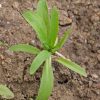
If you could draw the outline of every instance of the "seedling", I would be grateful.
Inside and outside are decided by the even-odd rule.
[[[14,98],[14,94],[13,93],[7,86],[0,84],[0,96],[5,99],[10,99]],[[0,40],[0,45],[2,45],[3,44]]]
[[[50,14],[48,12],[48,8],[46,2],[46,0],[40,0],[37,6],[37,10],[33,12],[34,11],[26,11],[22,13],[22,15],[25,19],[33,28],[36,32],[37,36],[39,39],[41,43],[41,49],[39,49],[30,45],[23,44],[13,45],[14,46],[10,47],[10,50],[15,51],[21,51],[33,54],[37,55],[36,56],[32,63],[30,67],[30,75],[32,75],[38,70],[41,65],[43,65],[43,72],[41,80],[41,82],[37,98],[35,99],[38,100],[48,100],[49,97],[52,91],[53,87],[54,79],[52,65],[52,59],[50,59],[54,56],[56,56],[58,57],[54,60],[62,64],[66,67],[76,72],[81,75],[85,76],[85,77],[87,76],[85,70],[86,69],[81,68],[81,67],[70,60],[66,58],[61,54],[58,51],[64,44],[68,38],[71,32],[71,29],[69,29],[63,34],[62,38],[58,39],[59,25],[59,16],[57,8],[55,7],[52,8]]]
[[[4,85],[0,85],[0,96],[2,96],[2,98],[9,99],[10,99],[14,98],[14,94],[13,93],[8,87]]]

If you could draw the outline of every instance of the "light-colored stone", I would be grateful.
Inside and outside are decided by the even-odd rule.
[[[100,50],[99,50],[96,52],[100,53]]]
[[[19,3],[18,2],[14,2],[13,5],[14,8],[18,8],[19,7]]]
[[[99,21],[99,16],[96,14],[92,16],[91,19],[93,21]]]
[[[96,74],[92,74],[92,77],[96,79],[98,79],[100,77]]]
[[[2,4],[0,4],[0,8],[2,8]]]
[[[65,11],[61,10],[60,13],[60,25],[72,24],[70,23],[72,23],[72,19],[68,17],[68,13]]]

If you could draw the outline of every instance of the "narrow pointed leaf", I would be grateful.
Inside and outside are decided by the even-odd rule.
[[[32,45],[22,44],[17,44],[19,45],[14,45],[9,48],[9,50],[14,51],[18,51],[25,52],[33,54],[37,54],[41,51],[35,47],[31,46]]]
[[[48,44],[50,47],[54,47],[55,42],[58,34],[59,28],[59,19],[58,15],[59,17],[57,9],[54,7],[51,12],[50,25],[50,33],[48,37]]]
[[[43,72],[41,82],[39,91],[38,96],[36,100],[48,100],[50,95],[51,95],[52,90],[53,88],[53,84],[54,80],[52,67],[51,64],[51,58],[49,58],[48,60],[47,58],[45,65],[43,69]]]
[[[62,49],[62,47],[68,38],[72,30],[70,29],[68,29],[64,34],[60,41],[58,41],[58,43],[53,50],[54,52],[60,49],[61,47]]]
[[[48,7],[46,3],[46,0],[39,0],[39,2],[37,6],[37,12],[43,19],[45,23],[47,30],[48,35],[49,34],[49,30],[50,26],[49,20]]]
[[[4,85],[0,85],[0,95],[3,97],[1,98],[10,99],[14,98],[14,95],[12,91]]]
[[[80,66],[68,59],[60,58],[58,58],[57,61],[62,64],[66,67],[72,70],[72,71],[76,71],[75,72],[86,77],[87,75],[85,69],[80,67]]]
[[[34,12],[34,13],[31,11],[27,11],[22,14],[23,16],[26,20],[33,28],[36,32],[38,37],[43,44],[47,43],[46,42],[47,36],[47,29],[45,23],[41,17],[40,17],[38,13]]]
[[[40,66],[46,59],[50,57],[51,53],[47,52],[49,51],[44,50],[40,52],[33,61],[30,68],[30,73],[31,75],[35,73]]]

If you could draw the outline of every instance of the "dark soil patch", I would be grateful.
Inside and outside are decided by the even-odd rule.
[[[73,28],[73,33],[69,39],[60,52],[69,58],[76,62],[82,66],[87,70],[88,76],[87,78],[83,77],[81,77],[75,73],[65,68],[59,64],[55,62],[53,62],[54,70],[55,81],[55,85],[51,96],[49,100],[100,100],[100,5],[99,0],[52,0],[48,1],[49,5],[50,9],[52,5],[57,5],[61,13],[60,20],[60,35],[62,35],[63,31],[71,25]],[[8,87],[14,92],[15,96],[16,97],[12,100],[29,100],[29,98],[35,98],[36,97],[39,86],[41,75],[41,69],[34,75],[36,76],[30,76],[28,72],[28,70],[34,56],[28,54],[22,53],[13,53],[8,51],[8,49],[11,45],[21,43],[28,43],[32,44],[33,39],[34,41],[36,46],[40,45],[34,31],[32,29],[25,21],[22,17],[21,18],[20,12],[26,9],[33,9],[33,11],[36,7],[36,0],[0,0],[0,41],[6,42],[5,46],[0,46],[0,83],[7,84]]]

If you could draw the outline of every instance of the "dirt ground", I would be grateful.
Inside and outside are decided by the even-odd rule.
[[[54,69],[55,83],[54,88],[52,94],[49,99],[50,100],[100,100],[100,0],[48,0],[49,8],[49,9],[54,5],[58,7],[60,12],[60,32],[59,30],[60,37],[64,31],[70,26],[74,29],[73,30],[72,34],[60,52],[66,56],[86,69],[88,76],[87,78],[83,77],[81,77],[77,74],[65,68],[61,65],[55,62],[53,62]],[[39,42],[34,31],[32,29],[26,22],[22,17],[20,13],[24,10],[27,9],[35,10],[37,2],[36,0],[0,0],[0,41],[4,42],[5,44],[4,46],[0,46],[0,84],[5,84],[14,92],[15,96],[16,97],[12,100],[30,100],[28,99],[32,98],[35,100],[39,87],[40,80],[41,76],[41,69],[34,75],[36,76],[30,76],[28,72],[29,68],[30,65],[34,56],[29,54],[16,52],[10,52],[8,49],[11,45],[21,43],[28,43],[33,44],[33,40],[35,42],[34,45],[38,46]]]

